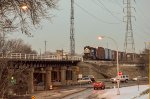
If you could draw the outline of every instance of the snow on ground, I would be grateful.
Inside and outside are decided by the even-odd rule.
[[[134,99],[132,98],[137,99],[149,99],[149,95],[148,94],[140,97],[134,98],[134,97],[139,95],[140,93],[150,87],[147,85],[141,85],[140,84],[139,89],[138,91],[138,86],[134,86],[128,87],[119,88],[120,91],[120,95],[117,95],[117,88],[107,90],[105,91],[107,92],[102,95],[99,94],[98,98],[99,96],[99,99],[105,98],[104,99],[106,98],[107,99]]]

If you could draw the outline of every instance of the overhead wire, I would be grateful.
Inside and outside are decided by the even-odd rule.
[[[134,23],[134,25],[138,26],[138,29],[142,29],[143,32],[147,34],[150,34],[148,32],[146,32],[146,30],[144,29],[144,27],[147,29],[149,28],[148,25],[146,23],[144,24],[143,25],[141,24],[140,25],[142,25],[142,26],[140,26]],[[142,18],[142,17],[139,17]],[[143,22],[143,21],[142,22]],[[144,25],[145,25],[145,26]],[[144,26],[144,27],[143,27]]]
[[[145,13],[139,7],[137,4],[135,4],[138,9],[138,10],[140,13],[138,13],[141,17],[140,18],[142,18],[142,19],[147,19],[147,17],[145,16]],[[148,23],[146,23],[146,22],[148,22],[148,21],[145,21],[146,24],[145,25],[149,28],[150,26],[148,25]],[[141,13],[141,14],[140,13]]]
[[[115,0],[117,5],[119,5],[122,9],[123,5],[122,7],[121,4],[116,0]]]
[[[74,4],[81,9],[83,11],[92,17],[98,20],[99,21],[104,22],[102,23],[113,24],[121,24],[119,23],[114,23],[105,21],[92,14],[88,11],[76,3]]]
[[[136,29],[142,31],[142,33],[146,34],[147,35],[146,31],[136,24],[134,23],[136,22],[132,22],[136,28],[133,30],[136,30]],[[136,31],[133,33],[135,34],[136,32],[136,35],[140,40],[142,36],[143,38],[144,41],[144,37],[145,36],[141,35],[142,34]]]
[[[141,29],[143,32],[144,33],[147,35],[148,34],[145,30],[140,27],[136,29]],[[120,3],[119,2],[115,0],[117,5],[119,5],[121,7]],[[102,3],[101,4],[103,3],[98,0],[96,0],[100,2],[98,3]],[[134,22],[133,24],[136,26],[137,26]],[[141,37],[140,35],[139,37]],[[111,1],[112,3],[112,0]]]
[[[104,8],[98,3],[94,0],[89,0],[93,2],[91,3],[93,3],[99,7],[103,9],[106,9]],[[114,12],[113,10],[112,14]]]
[[[145,34],[145,35],[149,35],[149,33],[148,33],[143,29],[145,28],[140,27],[142,26],[137,25],[134,23],[132,23],[136,26],[134,27],[138,27],[136,28]]]
[[[117,5],[122,9],[124,7],[122,6],[121,5],[117,0],[111,1],[113,0],[106,0],[109,1]],[[114,3],[114,1],[115,1],[115,2]]]
[[[98,4],[95,0],[89,0],[91,1],[98,6],[103,9],[105,9],[103,7]]]
[[[114,18],[122,22],[122,20],[121,20],[112,13],[100,0],[97,0],[99,4],[100,4],[104,7],[107,12],[111,14]]]
[[[133,32],[135,33],[133,33],[135,37],[137,37],[139,42],[139,40],[145,41],[143,40],[145,40],[145,36],[144,35],[140,35],[142,34],[137,31],[136,30],[136,29],[140,29],[141,28],[137,28],[139,27],[133,23],[135,22],[132,22],[136,28],[135,29]],[[136,40],[136,42],[137,42],[137,41]],[[140,41],[140,42],[141,42],[142,41]],[[135,42],[135,44],[136,44],[136,43]]]
[[[148,32],[146,32],[146,30],[143,27],[140,26],[142,24],[138,25],[138,24],[136,24],[133,22],[134,25],[135,25],[135,27],[137,27],[136,29],[140,30],[142,33],[144,33],[145,35],[149,35],[149,33]],[[140,16],[140,13],[137,13],[139,17],[142,18],[143,17],[145,19],[145,14],[144,13],[142,13],[142,10],[139,9],[139,6],[136,3],[135,4],[138,9],[139,12],[141,12],[142,15]],[[143,24],[149,28],[147,24]],[[141,16],[143,16],[141,17]]]
[[[143,33],[147,35],[148,33],[142,28],[133,23],[136,27],[139,27],[137,29],[141,30],[142,32]],[[107,9],[103,3],[99,0],[96,1],[100,1],[98,2],[105,7],[107,11],[111,13],[112,16],[112,13],[108,10]],[[139,35],[139,33],[135,35],[139,36],[137,37],[141,39],[141,35],[142,36],[143,36],[143,40],[144,40],[144,36],[142,35],[141,34],[141,32]],[[122,8],[119,2],[115,0],[117,5],[118,5]],[[112,3],[112,0],[111,1]],[[143,13],[143,15],[144,15],[144,14]],[[147,26],[148,26],[148,25],[147,24]]]

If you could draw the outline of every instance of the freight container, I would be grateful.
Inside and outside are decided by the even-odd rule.
[[[109,60],[109,49],[107,48],[105,48],[105,60]]]
[[[120,62],[121,58],[121,53],[122,52],[118,51],[118,59]]]
[[[124,61],[125,59],[125,52],[119,52],[119,59],[120,61]]]
[[[125,52],[121,52],[123,53],[123,59],[121,60],[125,61],[126,59],[126,53]]]
[[[126,53],[126,60],[129,61],[133,61],[134,59],[134,53]]]
[[[108,49],[108,59],[111,60],[112,60],[112,50],[110,49]]]
[[[138,59],[140,58],[140,54],[135,53],[135,58]]]
[[[97,51],[96,55],[97,59],[104,60],[105,58],[105,51],[103,47],[98,47],[96,53]]]
[[[112,60],[114,60],[115,61],[117,56],[117,52],[118,51],[112,50]]]

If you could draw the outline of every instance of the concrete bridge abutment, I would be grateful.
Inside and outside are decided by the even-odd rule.
[[[29,68],[28,71],[28,93],[34,93],[34,81],[33,83],[34,78],[33,73],[34,75],[34,68]]]
[[[49,90],[51,85],[52,85],[51,77],[52,67],[46,67],[46,82],[45,80],[46,84],[45,86],[46,88],[44,89]]]

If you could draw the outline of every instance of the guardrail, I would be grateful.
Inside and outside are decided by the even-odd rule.
[[[61,56],[57,55],[59,56],[55,55],[45,55],[31,54],[17,53],[10,53],[4,56],[1,52],[0,54],[0,58],[4,58],[19,59],[34,59],[49,60],[78,60],[83,61],[83,58],[80,56],[73,56],[65,55]]]

